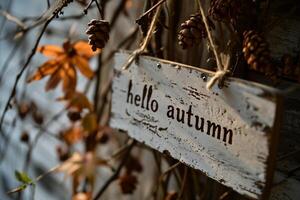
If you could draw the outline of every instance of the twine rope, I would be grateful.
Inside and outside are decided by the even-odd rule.
[[[214,55],[216,59],[218,71],[216,72],[215,72],[214,76],[210,79],[206,86],[207,90],[210,90],[217,81],[223,80],[223,79],[229,71],[229,69],[228,71],[230,61],[230,57],[223,54],[219,53],[217,48],[213,40],[211,31],[210,30],[204,11],[201,1],[202,0],[198,0],[199,7],[202,18],[204,23],[208,38],[209,44],[213,51]]]
[[[127,61],[123,66],[122,68],[123,70],[127,70],[131,64],[140,54],[144,52],[146,48],[149,43],[154,32],[155,27],[158,20],[159,15],[161,10],[161,5],[159,5],[156,9],[155,15],[154,16],[151,22],[150,27],[145,38],[144,39],[142,43],[142,46],[134,51],[129,57]]]

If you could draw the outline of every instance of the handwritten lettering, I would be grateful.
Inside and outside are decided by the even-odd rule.
[[[231,145],[233,144],[233,131],[216,123],[206,119],[193,112],[191,104],[186,111],[178,107],[174,107],[173,105],[167,105],[167,113],[166,111],[167,118],[171,119],[179,123],[184,124],[191,128],[194,128],[195,130],[212,137]],[[143,87],[142,95],[132,93],[132,80],[130,80],[128,85],[127,96],[127,100],[126,102],[135,106],[154,112],[154,113],[158,111],[159,107],[158,101],[152,97],[153,91],[153,86],[145,84]]]

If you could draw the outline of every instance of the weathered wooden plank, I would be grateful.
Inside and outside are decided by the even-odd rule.
[[[270,200],[299,200],[300,198],[300,192],[299,190],[300,186],[300,182],[299,178],[300,170],[297,178],[293,177],[286,178],[285,174],[284,174],[277,172],[275,178],[276,180],[276,178],[281,181],[277,183],[276,182],[272,189],[271,191]]]
[[[115,75],[112,88],[112,117],[110,123],[112,127],[127,131],[130,136],[144,143],[161,152],[168,152],[171,156],[192,167],[200,170],[212,178],[242,194],[255,198],[267,198],[273,175],[276,142],[278,137],[277,133],[279,122],[276,113],[279,112],[280,98],[276,90],[257,84],[237,79],[231,79],[225,83],[225,88],[219,89],[216,85],[210,92],[205,89],[206,84],[212,75],[209,71],[198,69],[188,66],[148,57],[140,56],[138,62],[132,64],[126,72],[121,69],[129,55],[125,53],[118,53],[115,57]]]
[[[276,170],[275,174],[274,185],[271,191],[270,200],[296,200],[300,199],[300,137],[300,88],[292,93],[284,95],[284,102],[283,121],[281,131],[281,135],[278,146],[278,152],[276,160]],[[283,84],[279,87],[285,92],[288,88],[295,87],[295,84]]]

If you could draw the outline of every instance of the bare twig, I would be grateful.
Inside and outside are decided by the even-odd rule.
[[[50,0],[46,0],[48,10],[50,7]]]
[[[168,169],[161,174],[160,179],[161,181],[164,177],[164,176],[168,174],[176,168],[182,163],[180,162],[178,162],[176,163],[168,168]]]
[[[7,17],[6,19],[5,17],[0,25],[0,36],[2,35],[2,31],[4,30],[5,23],[6,25]],[[8,1],[8,6],[7,4],[6,12],[10,12],[12,4],[13,4],[13,0],[9,0],[11,1]]]
[[[228,197],[232,194],[233,190],[231,190],[224,192],[219,198],[219,200],[224,200],[228,198],[229,199]]]
[[[20,20],[16,17],[5,11],[0,11],[0,14],[6,18],[8,20],[13,22],[18,25],[21,29],[26,29],[26,24],[25,24]]]
[[[57,165],[59,166],[56,166],[52,168],[43,174],[40,175],[34,179],[31,183],[25,184],[22,185],[7,192],[8,195],[11,194],[23,191],[25,189],[24,186],[28,186],[30,185],[34,186],[34,184],[35,184],[46,176],[57,170],[61,165]]]
[[[114,27],[116,21],[118,17],[122,11],[124,7],[126,4],[127,0],[121,0],[120,4],[119,4],[114,13],[111,20],[110,24],[111,28]]]
[[[22,67],[20,72],[17,74],[13,87],[12,91],[8,99],[4,109],[3,113],[1,117],[0,124],[0,129],[2,135],[2,127],[3,121],[8,110],[10,106],[10,103],[13,98],[15,95],[18,83],[23,74],[25,70],[28,66],[31,60],[35,54],[36,52],[36,50],[43,35],[51,21],[55,16],[54,14],[53,17],[48,20],[45,24],[37,39],[35,44],[32,50],[32,51],[23,67]]]
[[[1,68],[0,77],[0,83],[2,82],[2,78],[3,78],[6,71],[9,67],[11,61],[12,62],[14,57],[17,52],[17,50],[21,45],[23,40],[19,40],[21,41],[17,41],[14,45],[6,60],[4,62]]]
[[[135,37],[138,32],[138,27],[135,27],[137,28],[133,28],[135,29],[126,37],[118,44],[116,49],[118,50],[115,50],[114,50],[111,52],[109,54],[103,61],[104,66],[113,56],[120,48],[128,42],[129,42],[129,40]]]
[[[93,199],[95,200],[100,199],[100,198],[104,192],[112,182],[118,178],[119,174],[121,171],[121,170],[126,163],[127,160],[129,155],[130,155],[130,153],[132,149],[136,143],[136,142],[137,141],[133,140],[122,160],[118,167],[111,177],[107,180],[100,190],[98,191],[96,195]]]
[[[184,168],[184,172],[183,179],[182,178],[180,193],[179,191],[178,198],[176,199],[181,200],[183,195],[186,183],[187,177],[188,167],[185,166]]]
[[[39,35],[38,36],[30,55],[29,56],[20,71],[17,75],[13,86],[12,91],[5,105],[4,111],[3,112],[1,116],[0,123],[0,134],[3,134],[2,129],[2,125],[6,114],[10,106],[11,101],[15,95],[17,88],[17,86],[24,72],[27,68],[32,59],[35,54],[41,39],[45,32],[47,28],[50,23],[61,11],[69,2],[64,0],[57,0],[45,14],[46,21]],[[48,13],[51,12],[52,12],[52,16],[51,14],[50,17],[48,17]],[[35,23],[38,24],[38,22]],[[53,12],[51,11],[54,10]]]
[[[123,146],[115,152],[109,157],[112,157],[107,160],[110,161],[119,157],[126,152],[127,152],[127,149],[131,146],[132,142],[130,141],[125,145]]]
[[[153,6],[141,15],[137,20],[141,19],[142,18],[153,11],[154,10],[159,6],[167,0],[162,0],[160,1]]]
[[[99,4],[97,0],[94,0],[94,1],[96,5],[98,10],[101,17],[102,19],[104,17],[103,10]]]
[[[40,129],[35,138],[28,146],[28,150],[26,156],[25,162],[23,167],[23,171],[27,171],[28,166],[31,161],[31,155],[33,150],[36,145],[37,145],[38,141],[43,134],[44,132],[45,134],[44,129]],[[62,110],[55,115],[46,123],[45,127],[48,127],[50,125],[62,115],[65,111],[65,109]]]

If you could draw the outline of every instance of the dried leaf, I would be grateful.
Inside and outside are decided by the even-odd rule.
[[[80,153],[75,153],[58,168],[58,171],[66,174],[70,176],[72,176],[78,180],[85,178],[92,180],[95,175],[98,162],[93,152],[88,152],[83,155],[79,154]],[[106,163],[102,163],[103,165]]]
[[[96,131],[98,127],[97,121],[97,117],[95,113],[88,113],[82,120],[82,126],[84,129],[86,131],[90,133]]]
[[[91,200],[92,198],[92,194],[90,193],[84,193],[83,192],[75,194],[72,198],[72,200]]]
[[[48,57],[56,57],[60,55],[64,54],[64,52],[63,48],[60,47],[55,45],[45,45],[40,47],[36,50],[38,51],[44,55]]]
[[[24,119],[30,111],[30,107],[28,103],[24,102],[22,102],[18,105],[17,109],[18,107],[18,113],[21,119]]]
[[[27,81],[29,83],[33,81],[36,81],[41,79],[48,75],[52,74],[57,70],[59,62],[56,60],[49,60],[39,67],[37,70]]]
[[[87,60],[82,58],[83,57],[74,57],[73,60],[73,64],[76,65],[80,72],[85,76],[90,79],[94,76],[94,73],[90,68]]]
[[[86,96],[83,93],[75,91],[67,91],[64,97],[58,98],[58,100],[67,100],[68,102],[68,108],[71,109],[78,110],[76,111],[80,112],[84,109],[87,109],[91,111],[93,110],[93,108],[90,102]]]
[[[119,184],[121,188],[123,194],[132,194],[136,188],[136,186],[138,182],[137,177],[134,175],[130,174],[126,174],[120,177],[119,178]]]
[[[76,66],[82,74],[88,78],[93,78],[93,71],[89,68],[88,60],[98,52],[92,52],[87,42],[80,41],[73,43],[69,41],[63,43],[63,47],[52,45],[46,45],[38,48],[38,51],[45,55],[45,56],[53,58],[49,60],[39,67],[35,73],[28,79],[28,82],[36,81],[41,79],[46,76],[50,75],[51,77],[47,83],[46,87],[46,91],[53,89],[58,85],[61,80],[63,81],[63,91],[66,92],[70,90],[75,91],[77,81]]]
[[[133,3],[132,0],[126,0],[125,8],[128,9],[132,8],[133,7]]]
[[[64,69],[60,71],[62,71],[64,75],[63,82],[63,91],[67,92],[68,91],[75,91],[77,81],[76,72],[74,66],[68,63],[65,63],[64,65]]]
[[[83,161],[82,155],[78,153],[74,153],[71,157],[62,164],[58,169],[59,172],[62,172],[70,176],[80,169],[82,164],[82,159]]]
[[[40,111],[36,110],[35,109],[33,113],[32,111],[32,118],[35,123],[39,125],[42,125],[44,121],[44,116]]]
[[[61,79],[61,72],[62,71],[58,70],[53,74],[52,74],[50,78],[47,82],[46,87],[45,85],[45,90],[48,91],[53,89],[56,88],[59,83],[60,83]]]
[[[62,137],[65,142],[70,145],[74,144],[81,140],[83,138],[83,134],[81,128],[77,127],[72,127],[68,129],[62,133]]]
[[[79,41],[74,44],[74,48],[80,56],[84,57],[88,59],[92,57],[98,53],[102,52],[100,51],[94,51],[96,52],[92,51],[92,50],[88,43],[84,41]]]
[[[127,161],[125,166],[128,173],[130,173],[134,171],[139,172],[139,173],[142,172],[143,168],[143,167],[140,161],[137,157],[131,156],[129,156],[128,161]]]

